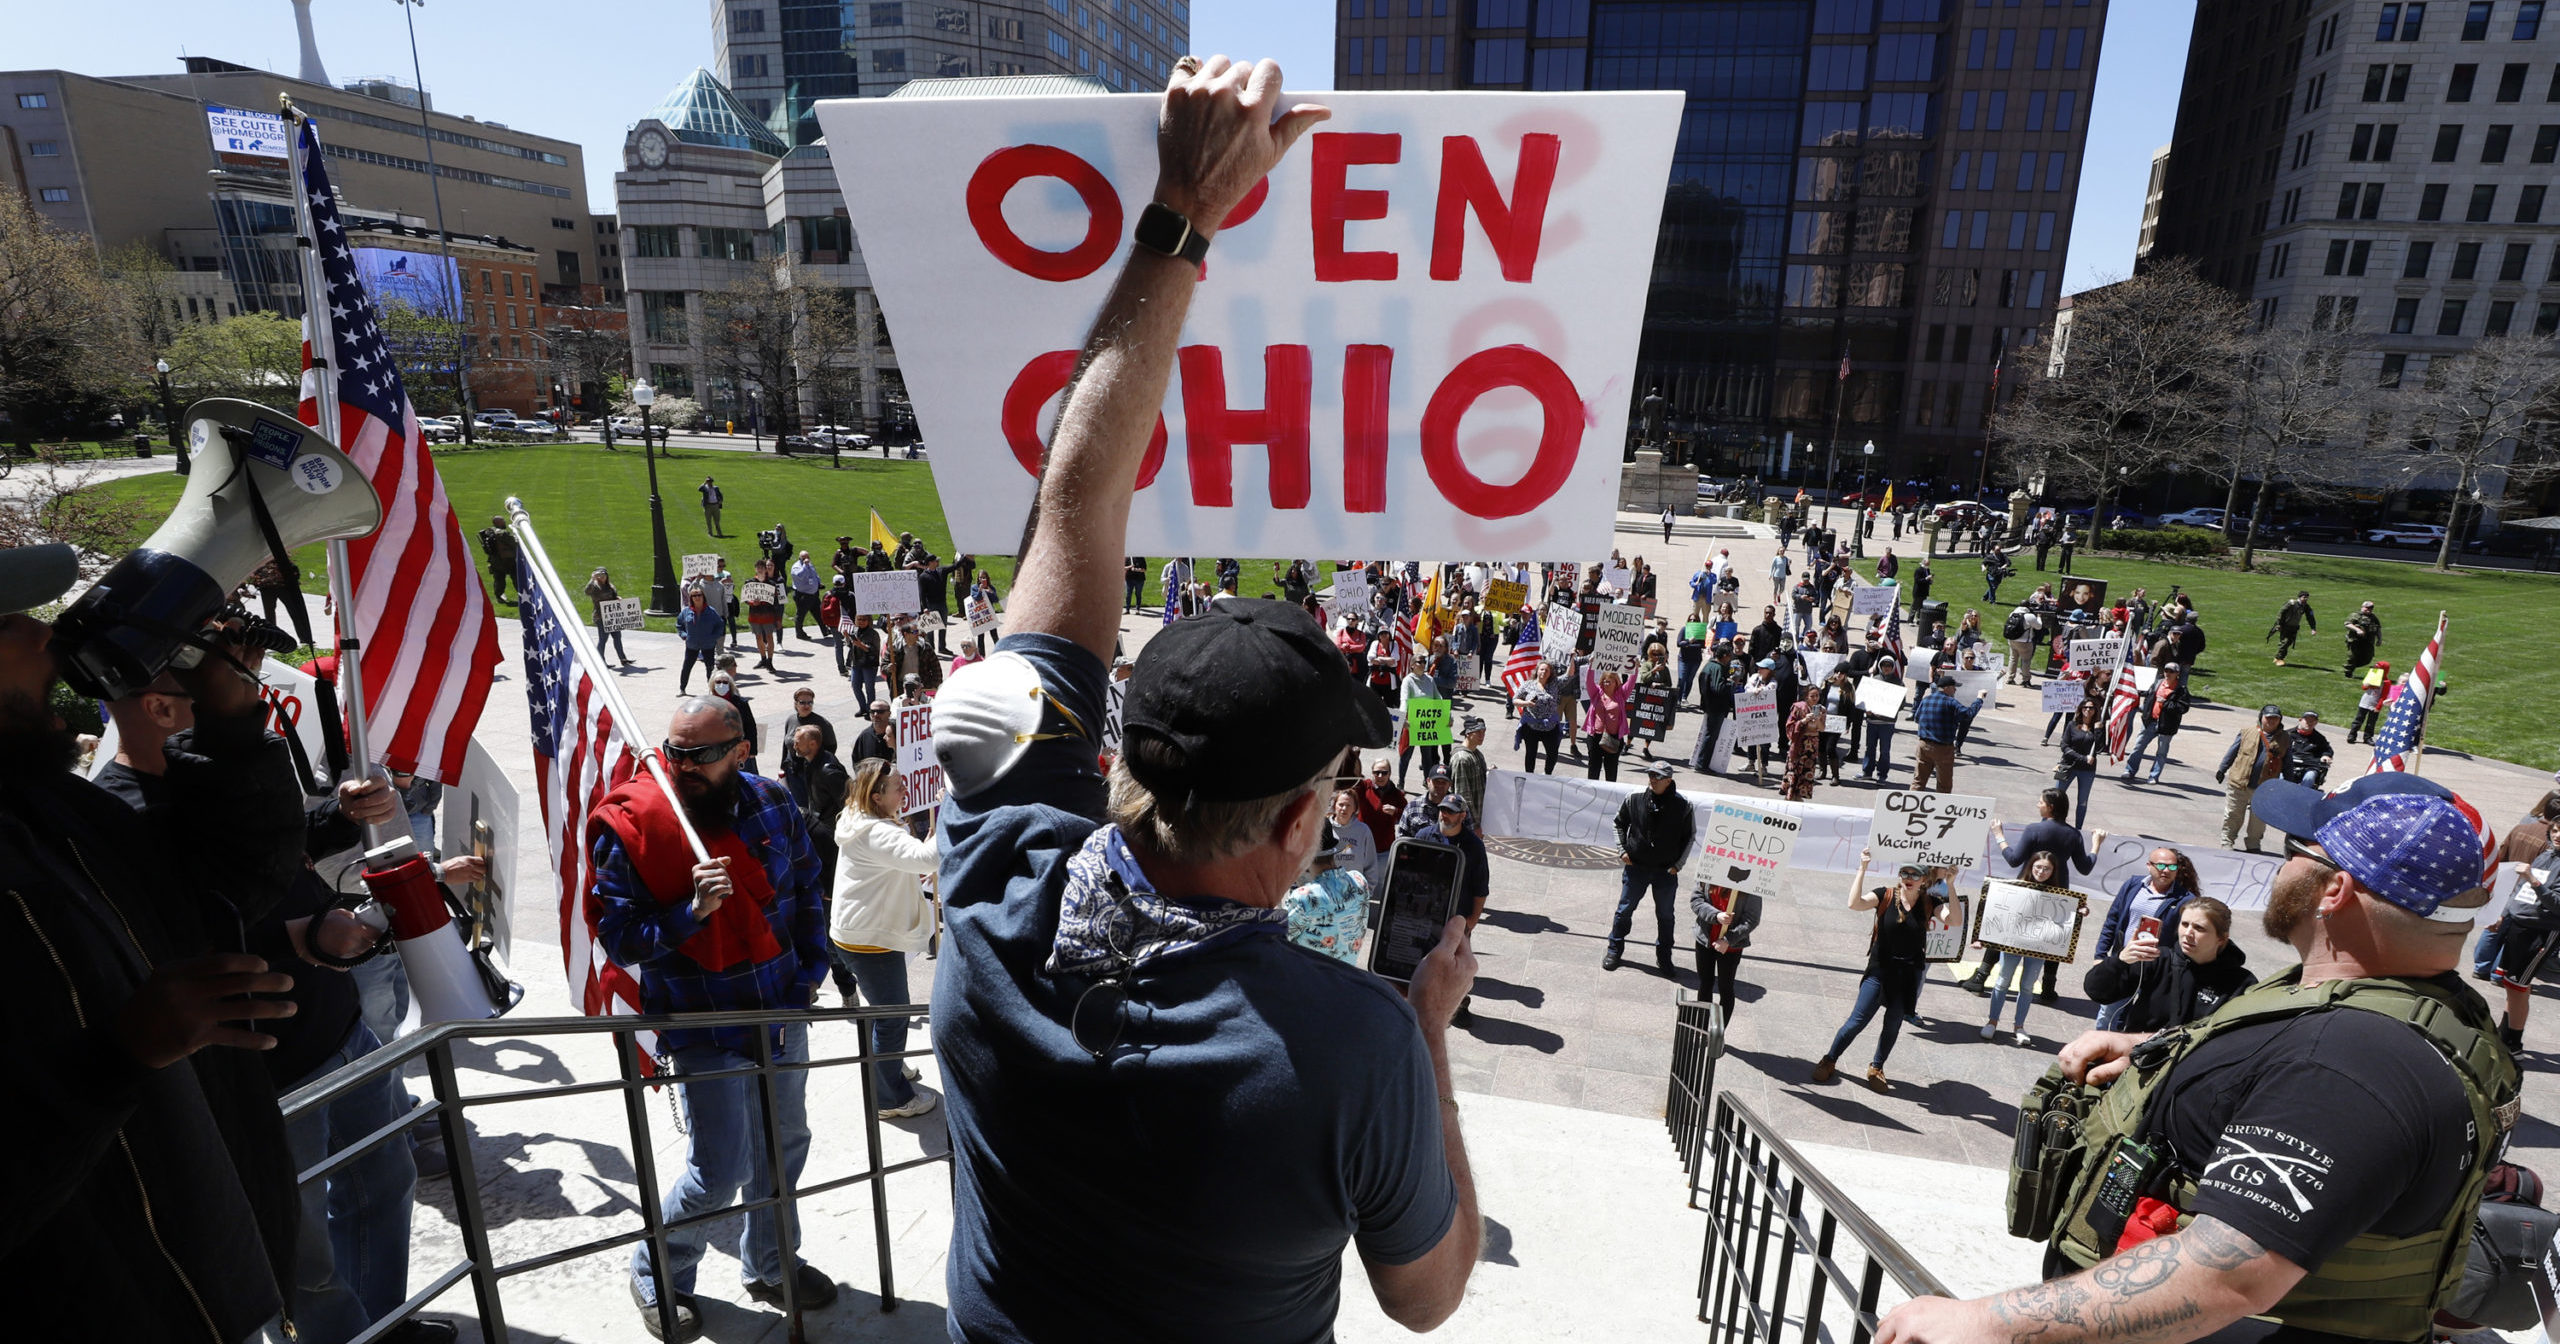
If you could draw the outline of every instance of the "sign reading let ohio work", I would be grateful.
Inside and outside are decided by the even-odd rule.
[[[1189,310],[1164,408],[1141,463],[1127,546],[1136,552],[1407,557],[1582,553],[1612,529],[1639,327],[1682,101],[1676,90],[1602,93],[1330,93],[1313,96],[1333,110],[1222,223]],[[1008,554],[1018,542],[1059,400],[1156,181],[1158,95],[836,100],[817,109],[884,312],[960,550]]]

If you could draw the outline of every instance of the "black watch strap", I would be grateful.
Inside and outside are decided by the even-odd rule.
[[[1159,202],[1150,202],[1140,214],[1134,232],[1134,242],[1149,249],[1197,264],[1204,259],[1210,243],[1209,237],[1199,234],[1186,216]]]

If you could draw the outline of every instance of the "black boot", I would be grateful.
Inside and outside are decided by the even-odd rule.
[[[2501,1013],[2498,1029],[2499,1038],[2512,1055],[2523,1053],[2523,1033],[2522,1028],[2509,1025],[2508,1017]]]
[[[1959,987],[1978,996],[1987,996],[1989,992],[1987,982],[1993,963],[1994,958],[1986,958],[1977,968],[1972,975],[1958,982]]]

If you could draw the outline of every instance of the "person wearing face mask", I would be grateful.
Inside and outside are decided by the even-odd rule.
[[[754,713],[745,695],[737,689],[735,659],[727,655],[722,655],[710,681],[709,693],[729,705],[741,722],[746,752],[741,768],[750,774],[757,773],[755,762],[759,740]]]
[[[2267,935],[2291,945],[2301,964],[2222,1002],[2212,1014],[2162,1034],[2092,1031],[2062,1050],[2055,1075],[2026,1098],[2040,1110],[2068,1084],[2106,1089],[2076,1130],[2079,1171],[2052,1203],[2028,1207],[2032,1222],[2052,1226],[2045,1282],[1970,1302],[1918,1297],[1882,1321],[1877,1344],[2015,1337],[2177,1344],[2204,1339],[2423,1341],[2434,1337],[2436,1316],[2473,1277],[2464,1260],[2489,1178],[2520,1104],[2520,1073],[2494,1035],[2488,1008],[2454,971],[2482,903],[2489,837],[2470,805],[2423,777],[2393,771],[2365,776],[2333,796],[2281,779],[2257,787],[2251,808],[2287,842],[2262,921]],[[2221,1333],[2252,1316],[2274,1321],[2237,1336]]]

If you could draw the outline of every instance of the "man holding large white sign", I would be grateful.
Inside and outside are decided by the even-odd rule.
[[[1076,377],[1048,448],[998,651],[950,677],[934,706],[934,755],[948,775],[941,830],[945,935],[933,997],[956,1174],[947,1309],[955,1336],[1010,1339],[1175,1338],[1215,1331],[1234,1340],[1317,1340],[1333,1333],[1344,1248],[1355,1244],[1383,1311],[1411,1330],[1430,1330],[1457,1309],[1484,1238],[1451,1089],[1447,1032],[1475,975],[1466,917],[1439,920],[1451,894],[1482,885],[1480,863],[1434,864],[1438,878],[1401,895],[1422,936],[1378,940],[1371,956],[1405,986],[1290,945],[1278,905],[1321,835],[1323,802],[1342,754],[1393,742],[1384,705],[1361,689],[1315,617],[1285,602],[1229,598],[1152,636],[1133,666],[1108,785],[1095,768],[1123,602],[1122,560],[1191,521],[1168,480],[1143,499],[1152,541],[1134,545],[1129,523],[1195,291],[1213,319],[1234,302],[1258,303],[1266,325],[1305,302],[1267,267],[1290,210],[1307,219],[1307,165],[1383,156],[1342,144],[1283,164],[1286,149],[1327,113],[1302,107],[1280,117],[1279,69],[1183,61],[1164,99],[943,99],[913,119],[830,103],[820,113],[859,193],[865,257],[886,280],[920,410],[944,445],[978,442],[958,364],[1062,347]],[[1035,198],[997,180],[965,214],[958,203],[973,164],[1063,177],[1080,187],[1075,233],[1096,239],[1062,255]],[[1123,256],[1114,278],[1044,297],[1014,279],[987,284],[984,261],[942,256],[915,228],[992,241],[1012,262],[1076,280]],[[1212,510],[1224,532],[1206,554],[1375,553],[1385,547],[1286,544],[1260,512]],[[1098,1168],[1148,1173],[1164,1156],[1137,1136],[1146,1125],[1172,1126],[1212,1159],[1190,1178],[1093,1182]],[[1250,416],[1194,411],[1183,456],[1190,488],[1229,456],[1201,438],[1209,423],[1251,441]],[[1012,493],[965,446],[936,452],[937,472],[961,461],[972,492]],[[958,357],[932,333],[934,306],[962,319],[975,356]],[[1262,222],[1201,264],[1223,222],[1250,219],[1268,177]],[[1013,543],[1016,522],[973,508],[990,551]],[[1519,98],[1514,129],[1536,132],[1546,100]],[[1148,203],[1127,249],[1122,197]],[[1482,541],[1419,552],[1487,553]]]
[[[818,109],[872,282],[898,342],[899,362],[959,550],[1000,554],[1018,544],[1058,399],[1078,370],[1078,344],[1134,231],[1153,222],[1175,248],[1220,239],[1176,341],[1176,368],[1139,465],[1128,542],[1134,553],[1433,557],[1577,553],[1612,529],[1640,322],[1682,101],[1678,92],[1330,94],[1334,119],[1221,220],[1170,221],[1150,211],[1158,101],[1148,96],[840,100]]]

